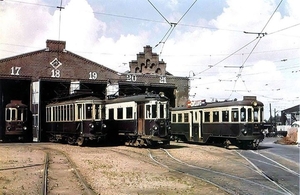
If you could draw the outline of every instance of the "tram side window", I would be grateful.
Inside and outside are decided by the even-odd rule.
[[[123,108],[117,108],[117,119],[123,119]]]
[[[73,122],[75,116],[74,115],[74,111],[75,113],[74,108],[74,104],[71,104],[70,107],[70,117]]]
[[[237,108],[233,108],[231,114],[232,115],[231,118],[232,120],[230,121],[234,122],[238,122],[239,120],[238,109]]]
[[[50,109],[52,108],[48,107],[46,109],[46,121],[50,121],[51,117],[50,119],[51,114]]]
[[[241,122],[242,121],[246,121],[246,109],[245,108],[241,108],[240,111]]]
[[[129,119],[133,118],[133,108],[131,107],[126,107],[126,118]]]
[[[77,106],[77,119],[82,119],[82,106],[83,105],[79,104]]]
[[[222,111],[222,121],[225,122],[229,122],[229,111]]]
[[[176,122],[176,114],[172,114],[172,122]]]
[[[61,111],[60,106],[57,106],[57,114],[58,112],[57,116],[57,118],[58,116],[57,121],[60,121],[61,113]]]
[[[63,108],[63,114],[64,112],[63,119],[64,121],[68,121],[69,119],[68,120],[69,114],[69,105],[64,105]]]
[[[65,105],[63,107],[63,121],[66,121],[67,119],[67,111],[68,107],[69,106]]]
[[[114,109],[112,108],[111,107],[108,111],[109,114],[108,119],[114,119]]]
[[[178,122],[182,122],[182,113],[179,113],[178,116]]]
[[[205,112],[204,115],[204,122],[210,122],[210,112]]]
[[[252,109],[250,108],[248,108],[247,113],[248,111],[247,115],[248,113],[248,122],[252,122]]]
[[[188,113],[184,113],[184,122],[188,122],[189,120],[189,114]]]
[[[219,122],[219,112],[217,111],[213,111],[213,122]]]

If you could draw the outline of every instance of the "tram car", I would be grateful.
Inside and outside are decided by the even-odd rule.
[[[21,100],[11,100],[11,102],[5,106],[5,131],[4,140],[11,141],[26,141],[24,142],[32,141],[32,130],[30,112],[27,105],[23,104]]]
[[[71,145],[76,144],[82,147],[92,141],[97,142],[105,141],[107,134],[106,126],[103,122],[104,112],[104,101],[97,97],[88,95],[82,95],[84,96],[73,98],[68,99],[70,100],[59,101],[46,105],[46,133],[48,137],[50,142],[61,142],[71,144]]]
[[[226,147],[230,145],[234,145],[244,149],[249,148],[256,149],[261,141],[265,138],[262,132],[263,128],[263,112],[264,106],[262,102],[258,101],[255,96],[244,96],[243,99],[239,101],[235,100],[231,101],[215,102],[207,103],[203,101],[201,105],[195,106],[172,108],[171,111],[172,140],[179,141],[222,144]]]
[[[162,93],[158,94],[148,93],[147,94],[143,94],[124,97],[120,97],[113,99],[107,100],[105,108],[106,112],[105,122],[110,130],[109,131],[117,130],[119,140],[126,145],[135,146],[142,146],[152,147],[160,145],[161,146],[170,145],[170,134],[169,111],[169,99]]]

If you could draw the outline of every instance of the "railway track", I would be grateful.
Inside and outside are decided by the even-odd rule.
[[[158,149],[154,150],[149,148],[149,157],[158,164],[170,170],[179,172],[184,173],[197,178],[214,185],[229,194],[287,194],[287,192],[283,190],[278,186],[275,185],[263,176],[256,171],[252,169],[253,170],[249,176],[242,173],[238,174],[234,174],[228,173],[228,170],[224,171],[216,170],[212,167],[208,168],[202,167],[195,164],[190,164],[182,161],[176,158],[170,154],[167,150],[163,149]]]
[[[75,163],[71,160],[67,154],[62,151],[57,150],[48,148],[42,148],[45,153],[45,159],[43,172],[42,187],[41,194],[45,195],[50,194],[78,194],[95,195],[96,193],[92,190],[90,186],[84,178],[77,169]]]
[[[299,171],[299,165],[296,163],[280,157],[274,154],[263,151],[236,151],[238,155],[247,160],[251,165],[261,175],[267,180],[275,186],[277,186],[283,193],[293,195],[299,194],[299,180],[300,176]]]

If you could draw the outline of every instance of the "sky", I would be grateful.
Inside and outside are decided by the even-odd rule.
[[[270,109],[273,116],[275,112],[280,114],[281,110],[300,104],[300,5],[300,0],[163,0],[0,0],[0,59],[46,48],[46,39],[66,41],[66,49],[81,56],[119,72],[129,71],[129,61],[136,60],[136,56],[146,45],[150,45],[155,53],[159,54],[159,58],[167,64],[167,71],[175,76],[190,77],[190,100],[196,100],[219,101],[235,99],[240,99],[244,96],[255,96],[265,104],[265,118],[269,117]]]

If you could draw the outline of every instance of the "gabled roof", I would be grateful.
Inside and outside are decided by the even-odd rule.
[[[287,114],[294,113],[299,113],[300,105],[300,104],[295,106],[294,106],[290,108],[283,110],[281,111],[284,112]]]

